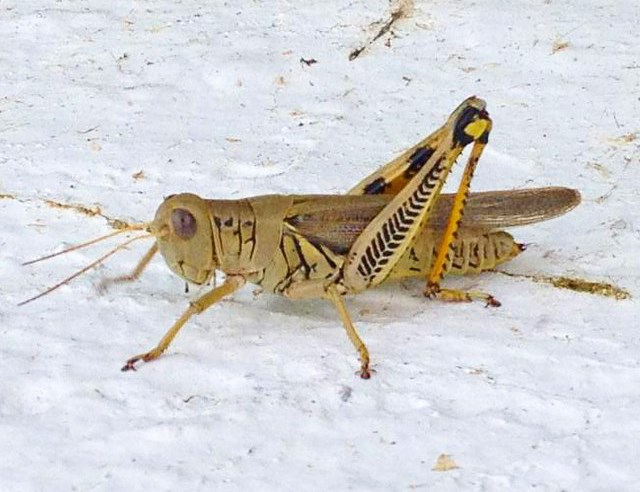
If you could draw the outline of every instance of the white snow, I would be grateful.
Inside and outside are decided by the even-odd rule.
[[[640,239],[640,47],[637,36],[640,8],[636,0],[416,1],[412,11],[352,62],[348,54],[370,40],[396,6],[382,1],[285,2],[281,1],[221,2],[152,0],[143,2],[10,0],[0,2],[0,290],[0,490],[572,490],[638,490],[640,479],[640,263],[637,252]],[[618,300],[574,292],[495,273],[449,281],[447,285],[493,292],[504,304],[498,310],[476,305],[446,305],[422,299],[419,281],[386,286],[348,300],[354,319],[371,352],[376,373],[368,382],[356,377],[357,358],[332,307],[325,300],[293,302],[270,295],[254,297],[249,287],[188,323],[163,358],[128,374],[118,370],[127,357],[152,347],[195,295],[157,258],[139,281],[99,294],[94,287],[101,278],[129,272],[146,249],[142,243],[54,293],[21,308],[15,305],[95,259],[107,246],[84,250],[26,268],[21,262],[111,231],[106,219],[48,206],[47,200],[98,208],[107,217],[146,222],[165,195],[186,190],[211,198],[232,198],[265,193],[339,193],[439,126],[458,103],[473,93],[487,100],[495,127],[472,186],[476,190],[562,185],[580,189],[584,203],[565,217],[513,231],[530,249],[501,270],[526,275],[562,275],[612,283],[631,292],[631,300]],[[434,472],[439,455],[449,454],[459,468]]]

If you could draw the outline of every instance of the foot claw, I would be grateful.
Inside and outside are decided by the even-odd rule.
[[[362,368],[358,371],[356,371],[356,374],[360,376],[361,379],[363,379],[367,380],[371,378],[372,373],[376,373],[376,369],[370,369],[369,367],[365,367],[363,368]]]
[[[131,371],[136,371],[137,369],[135,365],[140,359],[141,358],[134,358],[127,360],[126,364],[120,370],[124,372],[128,371],[133,370]]]
[[[501,302],[496,299],[496,298],[492,296],[488,296],[485,307],[499,307],[501,306]]]
[[[146,362],[154,358],[151,353],[144,354],[138,355],[127,360],[125,364],[120,370],[124,372],[132,370],[135,371],[137,370],[136,364],[140,361]]]
[[[137,355],[127,360],[125,364],[120,370],[124,372],[131,370],[137,370],[136,363],[140,362],[138,361],[148,362],[157,358],[161,355],[163,351],[157,348],[143,354]]]
[[[426,298],[431,299],[435,299],[440,291],[440,287],[434,286],[429,285],[424,289],[423,294]]]
[[[133,360],[135,361],[128,360],[126,364],[119,369],[123,372],[131,371],[135,371],[137,370],[135,365],[137,361]]]

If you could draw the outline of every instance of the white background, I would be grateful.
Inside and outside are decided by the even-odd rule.
[[[286,2],[144,1],[2,1],[0,5],[0,458],[0,490],[530,490],[638,490],[640,453],[639,217],[640,143],[640,8],[635,0],[418,1],[393,27],[352,62],[348,53],[369,41],[398,5],[380,1]],[[292,302],[270,295],[254,297],[249,287],[190,322],[163,358],[128,374],[118,370],[126,358],[153,346],[197,292],[184,295],[184,284],[157,258],[139,281],[99,294],[94,287],[102,277],[128,272],[149,245],[138,244],[98,269],[38,301],[19,308],[15,305],[96,258],[106,245],[24,268],[20,262],[111,231],[105,217],[146,222],[165,195],[186,190],[213,199],[269,193],[340,193],[439,126],[455,106],[472,93],[486,99],[495,127],[471,188],[478,190],[564,185],[580,189],[584,203],[565,217],[513,231],[530,249],[501,270],[521,275],[562,275],[612,283],[631,292],[630,301],[583,294],[497,273],[452,280],[447,285],[493,292],[504,304],[500,309],[485,309],[481,304],[447,305],[422,299],[420,281],[390,285],[348,300],[354,319],[371,352],[376,375],[368,382],[356,378],[357,358],[332,307],[325,301]],[[100,208],[104,218],[49,206],[46,201]],[[449,454],[459,468],[444,472],[432,470],[439,455]],[[307,67],[299,58],[318,60]]]

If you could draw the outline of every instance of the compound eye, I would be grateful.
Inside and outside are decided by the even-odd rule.
[[[173,231],[182,239],[190,239],[196,234],[197,228],[196,218],[187,210],[178,208],[172,211],[171,220]]]

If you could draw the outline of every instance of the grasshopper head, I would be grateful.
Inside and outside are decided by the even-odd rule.
[[[149,230],[157,239],[159,250],[171,270],[188,281],[197,284],[202,284],[210,278],[216,266],[215,253],[211,223],[205,200],[193,194],[186,193],[170,196],[164,200],[158,209]]]

